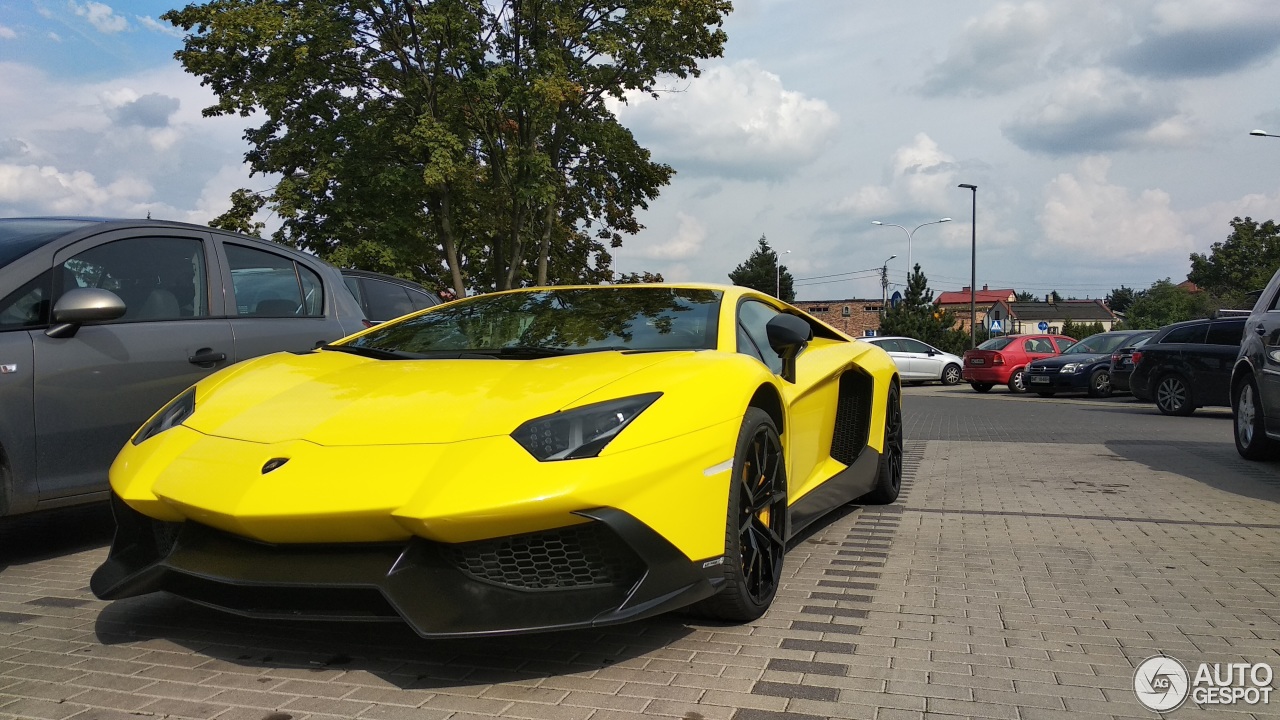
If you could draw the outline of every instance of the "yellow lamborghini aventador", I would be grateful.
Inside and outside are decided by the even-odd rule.
[[[890,357],[773,298],[742,287],[699,285],[628,285],[526,289],[466,298],[383,324],[309,353],[272,355],[232,366],[197,383],[152,417],[123,449],[109,472],[118,527],[109,558],[93,575],[92,590],[105,600],[163,590],[202,604],[250,616],[407,621],[422,636],[491,635],[617,623],[691,605],[702,614],[735,621],[755,620],[769,607],[779,583],[787,540],[826,512],[847,502],[884,503],[895,501],[901,479],[903,438],[898,377]]]

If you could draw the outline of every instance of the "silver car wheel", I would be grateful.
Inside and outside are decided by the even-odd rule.
[[[1251,446],[1253,442],[1256,410],[1253,394],[1253,388],[1251,384],[1246,384],[1241,390],[1236,410],[1237,418],[1237,434],[1241,445],[1247,447]]]

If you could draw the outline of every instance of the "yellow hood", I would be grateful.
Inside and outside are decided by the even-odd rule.
[[[197,393],[196,413],[183,424],[206,435],[263,443],[303,440],[326,446],[384,445],[448,443],[508,434],[526,420],[553,413],[619,379],[684,353],[593,353],[532,360],[481,359],[385,361],[336,352],[322,351],[303,355],[277,354],[239,365],[203,384]]]

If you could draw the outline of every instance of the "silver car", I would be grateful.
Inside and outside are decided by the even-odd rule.
[[[937,381],[945,385],[956,385],[961,381],[963,360],[958,356],[946,352],[913,338],[892,336],[880,337],[860,338],[885,350],[895,362],[902,380],[914,383],[932,381]]]
[[[307,351],[366,327],[363,313],[337,270],[317,258],[274,243],[196,225],[160,221],[75,218],[0,218],[0,516],[106,499],[108,469],[118,450],[151,414],[199,378],[239,360],[278,351]]]

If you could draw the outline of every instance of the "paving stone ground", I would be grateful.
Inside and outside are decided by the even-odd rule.
[[[748,626],[715,625],[677,615],[600,630],[474,641],[429,642],[396,624],[271,623],[236,618],[161,596],[102,603],[88,593],[87,577],[106,555],[107,521],[94,509],[0,523],[0,720],[183,718],[206,720],[449,719],[492,717],[598,720],[650,717],[702,720],[916,719],[970,717],[1029,720],[1158,717],[1138,704],[1132,689],[1134,666],[1155,653],[1168,653],[1190,667],[1201,662],[1280,662],[1280,463],[1246,463],[1233,452],[1229,413],[1202,411],[1192,418],[1167,418],[1131,401],[1044,400],[993,393],[981,396],[963,388],[909,388],[905,402],[909,444],[903,497],[894,505],[846,510],[800,541],[787,557],[786,580],[770,613]],[[1182,706],[1169,718],[1242,720],[1280,717],[1279,693],[1270,706]]]

